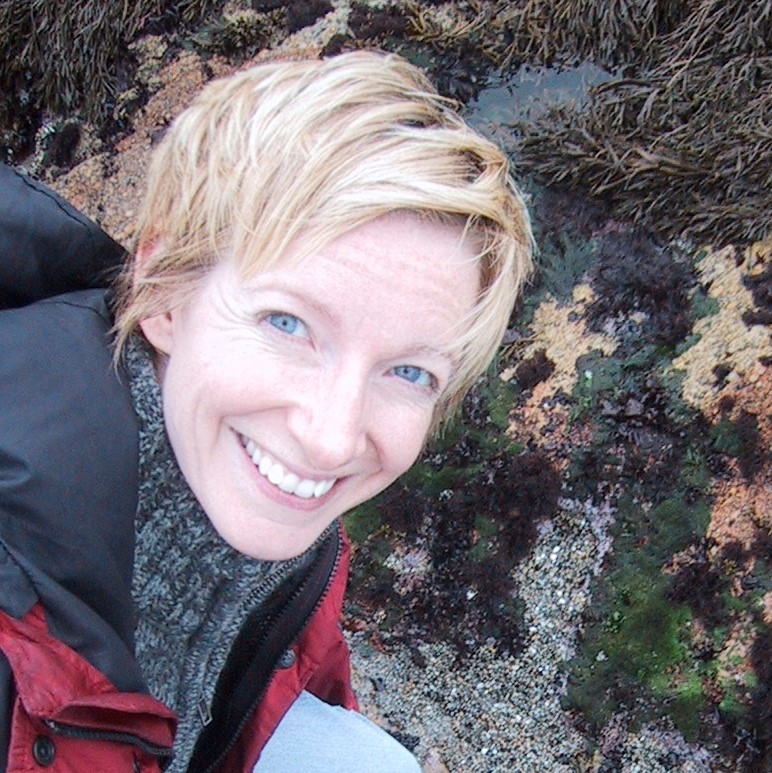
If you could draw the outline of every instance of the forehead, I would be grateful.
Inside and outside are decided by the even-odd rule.
[[[295,277],[314,278],[328,293],[331,288],[356,290],[366,294],[354,299],[349,291],[342,294],[348,301],[360,301],[366,306],[382,304],[407,311],[410,305],[418,303],[424,312],[430,311],[439,317],[459,318],[467,315],[473,307],[479,291],[480,273],[476,255],[461,225],[440,222],[409,213],[394,213],[374,220],[350,231],[308,254],[303,254],[302,240],[280,260],[272,273],[276,279]]]
[[[402,274],[440,281],[459,272],[466,273],[468,278],[475,276],[477,269],[475,255],[464,236],[462,225],[445,223],[406,212],[381,217],[354,229],[331,241],[315,253],[314,257],[341,265],[355,271],[398,276]]]

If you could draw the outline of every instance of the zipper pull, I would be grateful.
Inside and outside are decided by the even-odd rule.
[[[212,718],[210,707],[208,703],[203,698],[199,700],[197,708],[199,716],[201,721],[202,727],[205,727],[212,722]]]

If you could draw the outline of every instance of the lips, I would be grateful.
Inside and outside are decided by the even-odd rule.
[[[273,485],[281,491],[303,499],[320,498],[328,493],[337,480],[337,478],[316,480],[301,478],[294,473],[286,471],[281,464],[273,460],[250,439],[240,435],[241,442],[260,474]]]

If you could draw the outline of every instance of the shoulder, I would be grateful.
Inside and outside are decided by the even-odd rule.
[[[89,324],[97,326],[106,331],[112,326],[112,317],[108,304],[111,291],[101,288],[75,291],[61,294],[18,307],[10,307],[0,308],[0,332],[7,336],[15,330],[20,335],[23,331],[24,327],[31,324],[37,330],[44,326]]]
[[[105,299],[105,291],[82,291],[59,296],[18,309],[0,312],[0,438],[0,446],[5,454],[1,459],[20,457],[34,461],[42,468],[49,468],[52,476],[61,479],[77,464],[95,474],[126,459],[135,467],[137,427],[125,377],[113,368],[110,330],[111,322]],[[82,474],[70,479],[70,488],[75,481],[85,483]]]
[[[108,586],[130,582],[133,538],[133,519],[136,508],[138,452],[137,426],[126,382],[111,364],[110,321],[103,291],[85,291],[60,296],[15,310],[0,312],[0,529],[0,536],[13,550],[35,562],[52,580],[74,588],[95,609],[110,610],[108,599],[95,596],[110,593]]]
[[[28,413],[37,400],[51,404],[65,411],[69,401],[104,398],[111,394],[119,399],[123,391],[111,366],[110,330],[111,320],[103,289],[70,293],[20,308],[0,312],[0,348],[4,354],[0,361],[0,405],[3,415]],[[25,396],[24,404],[14,407],[12,395]]]
[[[43,184],[5,165],[0,164],[0,308],[20,306],[72,290],[105,286],[124,260],[126,251],[96,224]]]

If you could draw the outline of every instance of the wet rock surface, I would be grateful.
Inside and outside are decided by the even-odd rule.
[[[531,197],[540,252],[539,272],[512,322],[495,368],[466,400],[460,420],[430,447],[406,479],[346,518],[356,548],[345,627],[354,655],[355,678],[365,711],[415,750],[427,771],[642,771],[765,771],[770,769],[772,596],[772,341],[770,333],[772,243],[674,240],[656,232],[656,223],[631,224],[612,202],[589,198],[568,188],[542,187],[529,178],[520,180]],[[490,30],[506,32],[500,3],[333,2],[329,3],[215,3],[196,25],[176,29],[159,22],[130,41],[134,73],[117,95],[111,132],[75,113],[44,117],[22,162],[129,246],[149,153],[175,115],[209,79],[268,56],[317,55],[368,45],[397,49],[431,71],[446,93],[474,102],[497,67],[490,56]],[[513,149],[517,169],[519,130],[500,124],[485,127]],[[687,15],[686,4],[673,4],[673,14],[656,22],[672,33]],[[523,46],[523,40],[504,38],[496,45]]]

